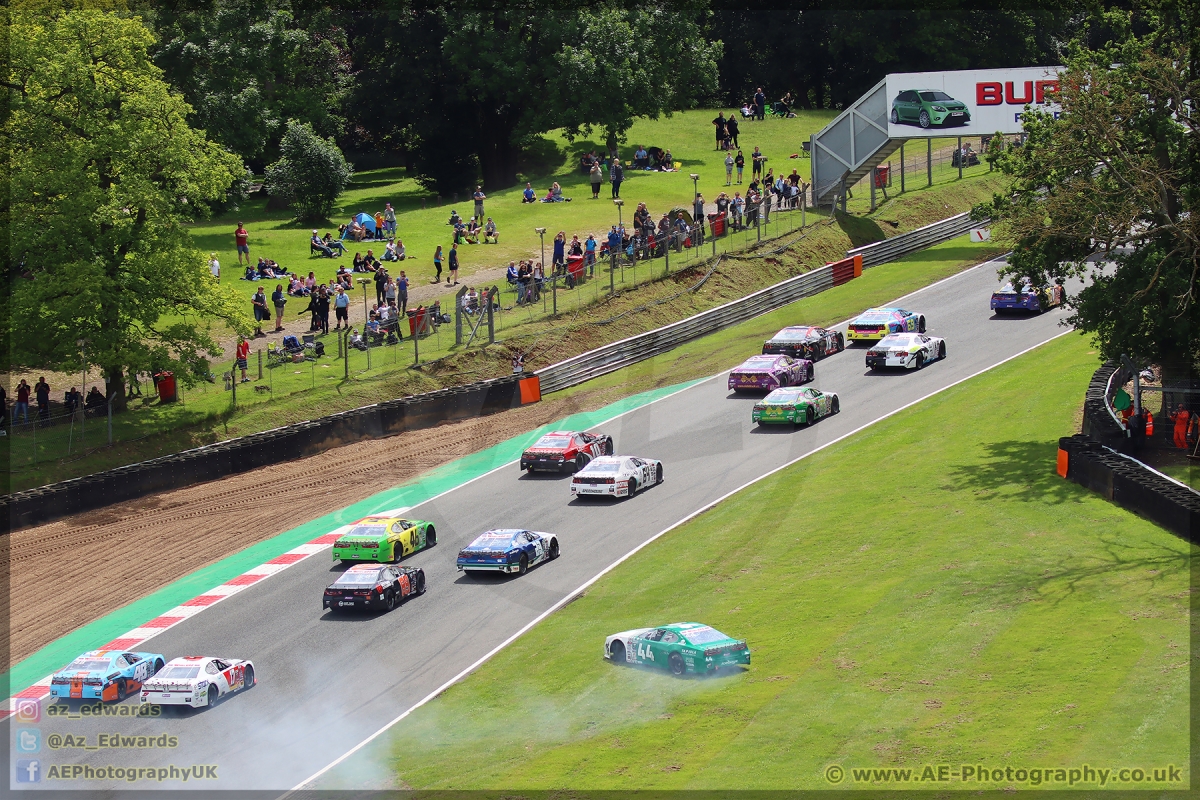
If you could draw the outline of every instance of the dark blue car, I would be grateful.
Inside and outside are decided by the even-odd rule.
[[[1012,283],[1008,283],[991,295],[990,309],[998,313],[1013,311],[1022,311],[1040,314],[1052,307],[1062,304],[1065,293],[1062,286],[1053,286],[1048,289],[1035,289],[1029,284],[1024,284],[1020,292],[1016,291]]]
[[[558,558],[559,546],[556,535],[520,529],[500,529],[484,532],[458,554],[457,567],[462,572],[496,572],[524,574],[531,566]]]

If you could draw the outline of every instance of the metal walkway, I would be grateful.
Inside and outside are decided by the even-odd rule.
[[[888,133],[888,116],[889,110],[885,78],[877,84],[819,132],[811,136],[810,144],[813,196],[815,205],[831,204],[844,199],[848,190],[900,147],[902,140],[890,139]]]

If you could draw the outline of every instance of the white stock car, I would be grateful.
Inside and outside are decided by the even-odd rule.
[[[870,348],[866,354],[866,366],[873,370],[883,367],[895,367],[918,370],[927,364],[946,358],[947,352],[945,341],[941,338],[920,333],[894,333],[886,336]]]
[[[171,661],[142,686],[141,699],[142,704],[167,705],[186,705],[194,708],[214,705],[221,696],[254,686],[256,681],[252,661],[199,656],[185,656]]]
[[[604,496],[609,497],[629,497],[639,490],[663,482],[663,468],[661,462],[653,459],[628,456],[603,456],[594,459],[575,475],[571,484],[572,497]]]

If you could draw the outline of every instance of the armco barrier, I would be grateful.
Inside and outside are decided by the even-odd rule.
[[[1133,458],[1104,445],[1084,434],[1059,439],[1058,474],[1102,495],[1107,499],[1156,523],[1193,542],[1200,531],[1200,494],[1183,484],[1150,468]]]
[[[971,221],[969,211],[930,224],[906,233],[847,251],[847,257],[861,256],[863,268],[869,268],[890,262],[909,254],[949,240],[968,232],[972,228],[986,225],[991,220]]]
[[[537,377],[524,373],[367,406],[313,420],[241,437],[0,498],[0,524],[5,532],[158,492],[182,487],[312,455],[349,443],[432,427],[442,422],[486,415],[539,400]]]
[[[834,286],[832,266],[825,266],[786,280],[742,298],[657,329],[606,345],[539,370],[540,392],[546,393],[564,389],[665,352],[685,342],[708,334],[786,305],[796,300],[816,294]]]

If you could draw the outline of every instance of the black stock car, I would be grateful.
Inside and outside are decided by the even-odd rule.
[[[762,354],[781,354],[815,361],[846,349],[843,335],[835,331],[813,326],[790,326],[781,330],[763,345]]]
[[[354,610],[380,610],[389,611],[410,596],[423,594],[426,588],[424,572],[419,568],[390,565],[368,564],[357,564],[344,571],[336,581],[324,590],[323,608],[336,612]]]

